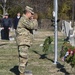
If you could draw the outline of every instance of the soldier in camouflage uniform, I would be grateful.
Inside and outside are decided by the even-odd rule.
[[[32,8],[28,6],[26,6],[24,13],[20,20],[19,19],[18,27],[16,31],[16,41],[18,46],[19,56],[19,67],[20,75],[24,75],[26,64],[28,60],[28,55],[27,54],[28,50],[32,43],[31,40],[32,42],[32,30],[35,29],[38,24],[35,19],[31,19],[32,16],[33,18],[34,11],[33,13],[33,8]]]

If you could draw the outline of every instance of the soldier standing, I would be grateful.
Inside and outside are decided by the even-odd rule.
[[[18,46],[19,56],[19,67],[20,75],[24,75],[26,64],[28,60],[28,55],[27,54],[28,50],[32,43],[31,44],[32,38],[32,32],[34,28],[35,30],[37,23],[35,19],[31,19],[31,16],[32,18],[34,14],[33,10],[34,9],[28,6],[26,6],[23,14],[19,21],[18,26],[16,32],[16,41]]]

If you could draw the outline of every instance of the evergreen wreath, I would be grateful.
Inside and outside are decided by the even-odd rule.
[[[75,47],[73,46],[68,42],[64,42],[62,46],[61,52],[60,53],[60,57],[62,57],[62,61],[64,61],[68,63],[73,67],[75,67]]]
[[[44,51],[46,55],[47,54],[50,52],[51,48],[51,43],[53,40],[49,35],[45,40],[43,46],[43,53]]]

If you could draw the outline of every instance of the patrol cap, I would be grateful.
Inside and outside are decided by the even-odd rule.
[[[34,14],[33,9],[32,7],[26,6],[25,9],[27,11],[33,14]]]
[[[6,13],[5,12],[5,16],[8,16],[10,14]]]

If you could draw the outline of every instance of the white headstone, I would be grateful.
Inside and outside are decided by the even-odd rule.
[[[70,32],[69,41],[72,46],[75,46],[75,32],[72,30],[70,30]],[[73,33],[72,34],[72,32],[73,32]]]
[[[74,29],[71,27],[71,20],[70,22],[64,21],[62,21],[62,31],[65,36],[69,36],[69,30],[72,29],[70,30]]]
[[[64,21],[62,23],[62,30],[63,34],[67,37],[69,37],[69,41],[72,46],[75,46],[75,32],[71,26],[71,20],[70,22]]]

